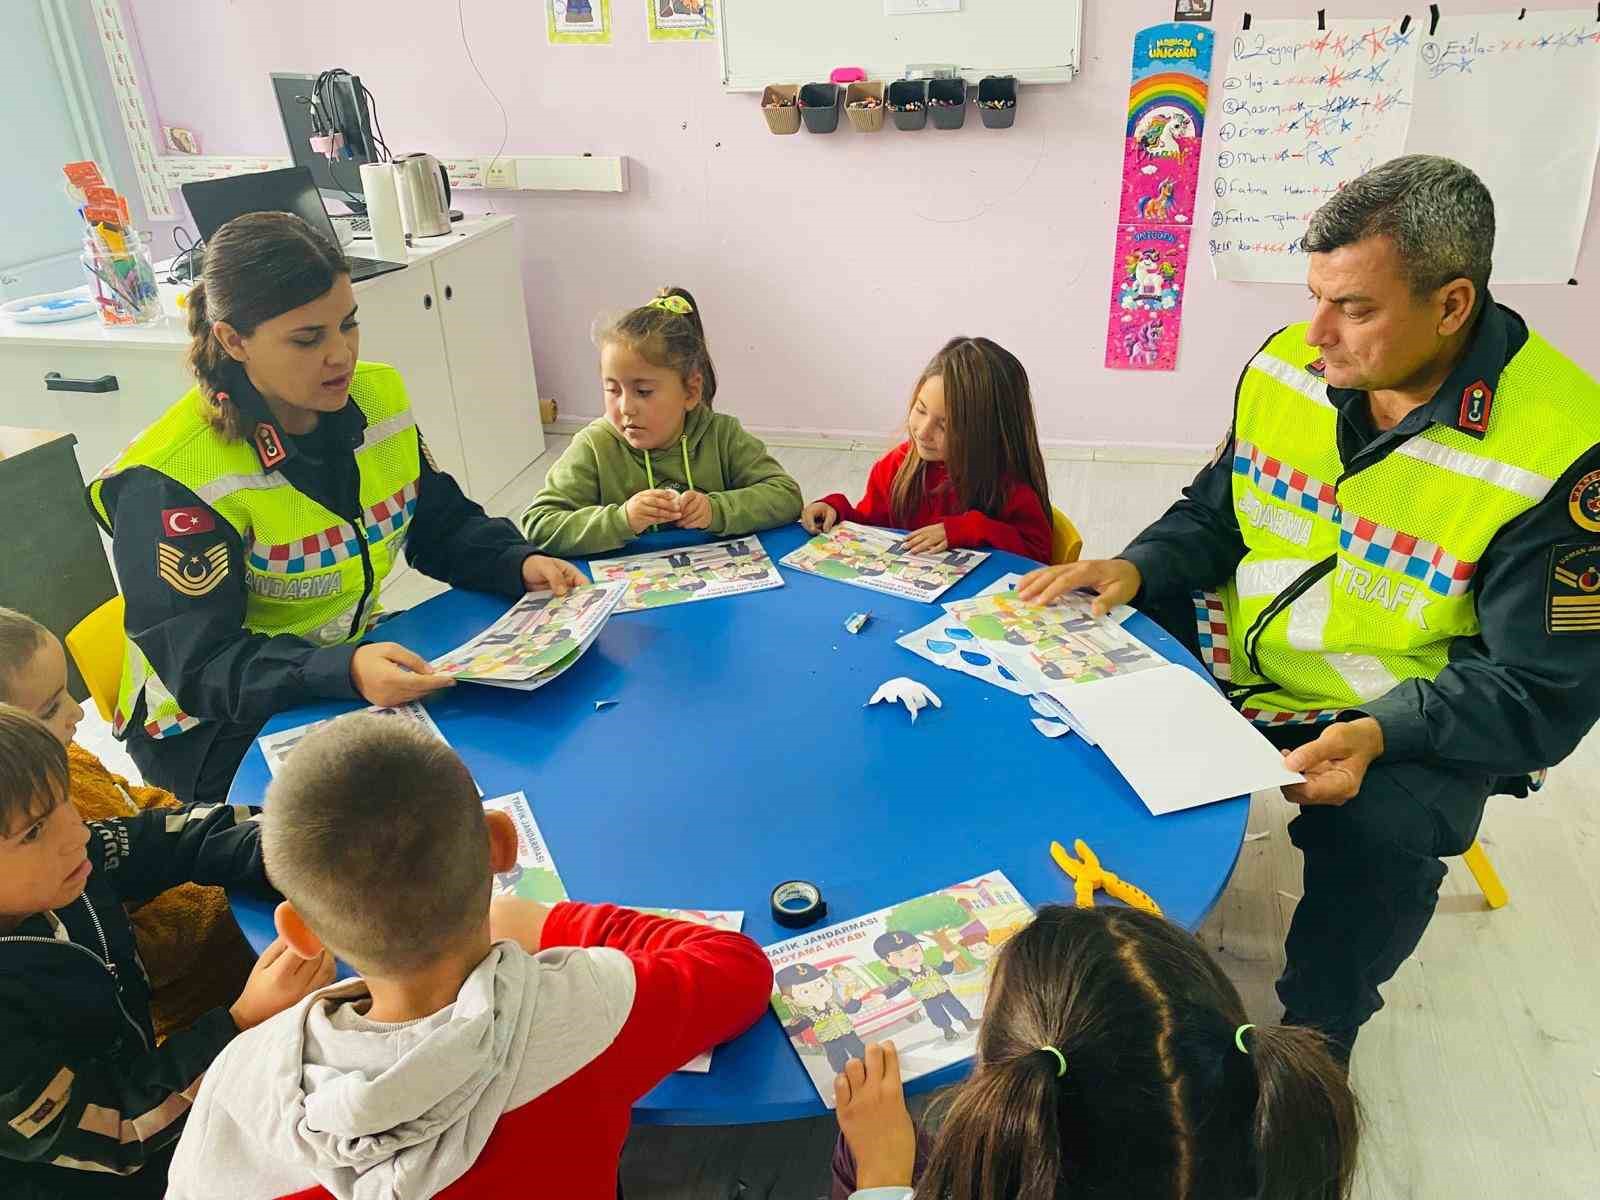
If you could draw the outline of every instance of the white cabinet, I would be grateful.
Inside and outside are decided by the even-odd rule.
[[[515,230],[512,217],[491,216],[461,221],[448,236],[417,241],[408,255],[409,267],[358,283],[363,359],[392,363],[402,374],[417,418],[440,468],[454,475],[467,494],[486,504],[544,451]],[[55,429],[75,434],[83,476],[89,479],[193,384],[182,363],[189,339],[183,320],[171,315],[161,324],[136,330],[105,330],[94,320],[42,326],[18,325],[0,318],[0,425]],[[48,371],[70,379],[115,378],[108,391],[57,391],[46,388]],[[176,289],[162,288],[168,313],[177,313]],[[356,242],[354,252],[371,254],[371,242]]]

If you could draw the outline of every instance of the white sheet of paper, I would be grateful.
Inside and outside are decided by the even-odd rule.
[[[1303,777],[1284,768],[1279,751],[1210,686],[1185,668],[1171,667],[1126,675],[1079,686],[1054,689],[1050,694],[1067,705],[1154,815],[1175,812],[1262,789],[1303,781]]]
[[[1071,727],[1061,722],[1036,717],[1031,719],[1032,726],[1046,738],[1055,739],[1069,735],[1072,731]]]
[[[1405,152],[1443,155],[1468,164],[1480,177],[1494,198],[1497,232],[1494,249],[1494,283],[1564,283],[1574,275],[1589,206],[1600,135],[1600,28],[1593,5],[1584,10],[1528,11],[1520,21],[1516,10],[1491,14],[1444,13],[1430,37],[1424,16],[1413,111]]]

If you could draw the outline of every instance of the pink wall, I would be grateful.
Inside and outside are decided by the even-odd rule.
[[[882,433],[894,428],[921,363],[956,331],[991,335],[1021,356],[1035,382],[1042,436],[1053,442],[1211,446],[1226,425],[1237,370],[1271,330],[1307,311],[1297,287],[1214,282],[1200,243],[1191,258],[1182,348],[1176,374],[1130,376],[1101,366],[1131,41],[1134,29],[1171,18],[1172,0],[1086,3],[1084,70],[1071,85],[1024,89],[1014,130],[986,131],[972,112],[962,132],[769,136],[751,95],[723,93],[715,44],[647,44],[642,0],[614,0],[614,46],[548,47],[540,0],[465,0],[467,28],[478,63],[511,112],[508,153],[613,153],[631,158],[631,190],[624,195],[464,193],[462,208],[495,207],[519,216],[530,324],[541,393],[558,397],[564,414],[598,413],[600,398],[588,329],[596,314],[646,300],[664,282],[690,286],[704,308],[722,382],[719,405],[754,426]],[[500,114],[468,66],[453,5],[434,0],[284,0],[206,5],[204,16],[167,0],[129,0],[162,120],[196,127],[207,153],[285,153],[267,72],[345,66],[359,73],[377,98],[392,149],[489,155],[501,142]],[[1600,373],[1592,294],[1600,272],[1600,223],[1592,212],[1579,273],[1586,287],[1505,287],[1499,295],[1592,372]],[[1283,0],[1221,0],[1213,29],[1231,33],[1246,7],[1258,17],[1308,15],[1312,6]],[[1329,15],[1369,15],[1386,5],[1335,0]],[[1457,0],[1457,10],[1504,10],[1492,0]]]

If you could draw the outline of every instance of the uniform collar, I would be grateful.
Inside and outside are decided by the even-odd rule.
[[[230,365],[227,395],[239,412],[241,431],[254,447],[263,470],[275,470],[298,454],[294,436],[287,435],[273,416],[265,400],[250,381],[242,366],[235,363]],[[339,412],[322,415],[318,427],[331,440],[330,445],[353,450],[360,446],[367,426],[365,414],[352,399]]]
[[[1486,292],[1483,310],[1464,353],[1430,401],[1418,410],[1427,422],[1453,428],[1480,440],[1486,435],[1500,375],[1511,358],[1521,349],[1528,337],[1527,325],[1518,313],[1499,304]],[[1366,404],[1366,391],[1328,387],[1330,401],[1344,413],[1357,403]]]

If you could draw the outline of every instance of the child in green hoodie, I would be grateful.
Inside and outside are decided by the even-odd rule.
[[[549,472],[544,486],[521,518],[522,529],[533,542],[551,555],[590,555],[619,549],[653,527],[673,526],[731,537],[788,524],[798,518],[803,500],[798,486],[758,439],[745,432],[736,417],[711,411],[717,382],[698,308],[686,289],[672,288],[606,326],[598,335],[607,411],[581,431]]]

